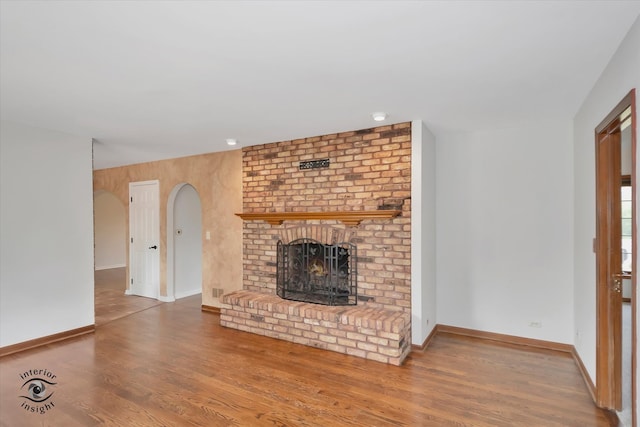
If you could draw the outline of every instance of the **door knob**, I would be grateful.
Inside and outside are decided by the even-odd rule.
[[[617,293],[621,293],[622,291],[622,281],[619,279],[614,279],[613,284],[612,290]]]
[[[153,245],[155,246],[150,246],[149,249],[157,249],[157,245]]]
[[[611,289],[613,292],[620,293],[622,292],[622,276],[618,274],[614,274],[613,277],[612,283],[612,287]]]
[[[614,292],[618,293],[622,293],[622,285],[623,279],[630,279],[631,277],[630,273],[624,272],[620,273],[618,273],[612,274],[612,283],[611,290]]]

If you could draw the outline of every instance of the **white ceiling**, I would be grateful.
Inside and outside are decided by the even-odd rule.
[[[1,1],[0,8],[0,112],[3,119],[95,138],[95,169],[229,149],[223,140],[237,137],[239,147],[376,126],[369,113],[386,110],[389,123],[420,119],[437,135],[443,132],[487,129],[558,117],[571,119],[640,12],[640,1],[228,1],[161,2],[151,1]]]

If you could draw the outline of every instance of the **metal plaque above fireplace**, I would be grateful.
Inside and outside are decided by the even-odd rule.
[[[279,241],[277,245],[277,294],[282,298],[292,300],[333,306],[342,305],[357,305],[357,271],[356,267],[357,251],[356,245],[346,242],[326,244],[311,238],[299,238],[286,243]]]

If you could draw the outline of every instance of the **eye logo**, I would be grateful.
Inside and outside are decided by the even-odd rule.
[[[52,386],[56,384],[40,378],[34,378],[25,382],[22,387],[23,391],[26,387],[26,395],[20,396],[29,400],[33,402],[38,403],[43,402],[47,400],[53,395],[53,391],[49,392],[48,389]]]
[[[23,381],[20,390],[19,398],[21,399],[21,408],[28,412],[43,415],[55,407],[52,397],[54,393],[54,389],[57,384],[56,379],[56,375],[46,369],[32,369],[20,374],[20,379]]]

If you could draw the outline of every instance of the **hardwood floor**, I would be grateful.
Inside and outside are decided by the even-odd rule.
[[[94,334],[4,357],[0,361],[0,426],[12,426],[270,426],[610,426],[608,413],[594,407],[571,356],[553,351],[532,349],[450,334],[438,334],[425,352],[412,353],[403,366],[398,367],[220,327],[218,315],[201,312],[199,295],[170,303],[162,304],[99,326]],[[46,369],[55,375],[55,385],[47,385],[43,395],[53,392],[49,399],[39,404],[20,397],[26,393],[24,373],[35,369]],[[50,405],[44,414],[29,412],[30,407],[45,408]]]
[[[95,272],[95,321],[96,325],[102,325],[113,320],[121,318],[163,303],[158,300],[124,294],[126,287],[126,271],[124,267],[104,270],[99,270]]]

